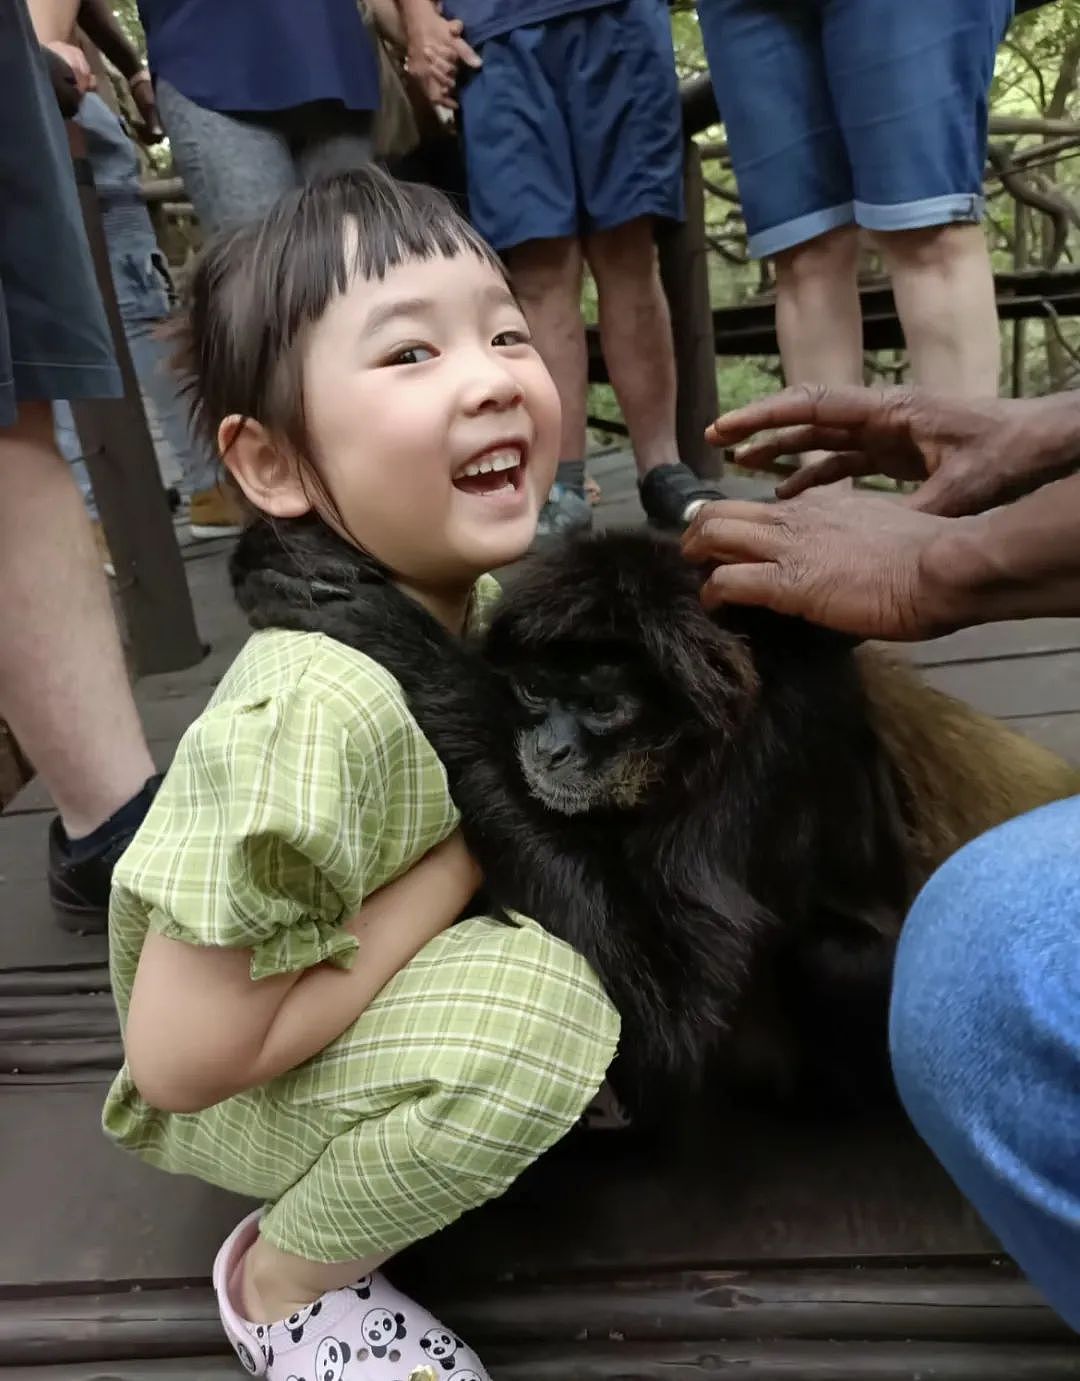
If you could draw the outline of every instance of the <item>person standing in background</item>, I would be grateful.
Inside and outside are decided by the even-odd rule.
[[[373,118],[379,104],[378,57],[355,0],[188,0],[138,0],[158,106],[177,170],[206,233],[262,215],[282,193],[319,175],[362,166],[373,160]]]
[[[754,257],[775,259],[776,320],[785,380],[790,384],[855,385],[863,381],[863,334],[857,278],[860,227],[867,231],[888,270],[908,350],[912,380],[965,398],[997,394],[1000,352],[994,285],[988,250],[980,224],[988,128],[988,96],[998,47],[1012,14],[1012,0],[938,0],[932,4],[898,4],[893,0],[805,0],[785,5],[758,0],[699,0],[698,13],[713,84],[720,104]]]
[[[628,428],[638,472],[642,507],[661,526],[680,528],[700,503],[717,494],[679,460],[675,429],[676,373],[670,318],[659,274],[653,230],[655,220],[683,217],[681,114],[668,8],[662,0],[445,0],[442,15],[429,0],[399,0],[409,40],[409,69],[430,83],[429,93],[451,104],[456,63],[445,51],[459,31],[469,46],[457,91],[465,153],[470,217],[480,232],[504,256],[536,344],[559,388],[564,413],[559,473],[540,523],[540,536],[588,528],[592,516],[583,494],[588,372],[581,294],[584,265],[588,264],[597,287],[600,337],[608,372]]]
[[[73,110],[79,92],[78,81],[56,53],[41,54],[24,0],[11,0],[0,7],[0,267],[0,473],[3,477],[0,529],[0,713],[58,805],[49,833],[49,890],[58,920],[69,929],[105,929],[113,865],[142,821],[158,783],[133,700],[113,612],[82,502],[68,465],[56,448],[50,404],[56,399],[119,397],[122,386],[87,244],[57,97]],[[48,71],[62,75],[51,87]]]

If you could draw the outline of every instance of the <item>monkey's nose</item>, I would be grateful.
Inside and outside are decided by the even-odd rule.
[[[548,766],[553,769],[557,769],[565,765],[570,759],[572,755],[571,745],[563,744],[550,749],[547,754]]]

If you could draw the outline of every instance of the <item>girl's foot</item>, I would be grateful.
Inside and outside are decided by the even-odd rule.
[[[284,1321],[258,1325],[243,1318],[233,1304],[234,1286],[242,1258],[258,1234],[259,1212],[246,1218],[223,1244],[214,1265],[213,1280],[223,1327],[246,1373],[273,1381],[312,1381],[466,1381],[491,1381],[476,1355],[423,1308],[399,1292],[378,1271],[345,1289],[332,1291]]]

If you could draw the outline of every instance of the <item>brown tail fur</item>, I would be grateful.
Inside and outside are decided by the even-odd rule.
[[[1080,770],[1004,724],[925,684],[909,666],[874,646],[863,646],[856,655],[877,731],[912,803],[911,844],[920,883],[957,849],[988,829],[1052,801],[1080,794]]]

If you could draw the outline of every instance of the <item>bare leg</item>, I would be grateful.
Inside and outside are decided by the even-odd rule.
[[[831,231],[775,256],[777,294],[776,322],[785,382],[789,385],[804,383],[837,385],[860,384],[863,378],[861,309],[857,287],[858,233],[855,227],[846,226]],[[818,458],[824,452],[809,452],[800,457],[804,465]]]
[[[382,1255],[351,1262],[323,1263],[309,1261],[285,1252],[260,1235],[245,1254],[241,1267],[237,1302],[247,1320],[256,1323],[271,1323],[288,1317],[333,1290],[342,1289],[380,1268],[388,1257]]]
[[[583,262],[580,242],[574,238],[534,240],[511,249],[506,256],[512,279],[538,350],[553,377],[562,403],[561,461],[581,461],[586,449],[587,361],[585,331],[580,306]]]
[[[586,240],[585,253],[597,285],[601,342],[611,382],[627,425],[640,478],[659,465],[671,464],[679,459],[676,435],[676,370],[670,316],[661,281],[650,218],[639,218],[619,227],[592,235]]]
[[[4,489],[0,517],[0,711],[51,792],[68,835],[77,838],[94,830],[138,792],[155,770],[135,709],[105,580],[79,491],[54,441],[51,410],[47,403],[22,404],[16,425],[0,429],[0,468]]]
[[[991,397],[999,392],[1000,344],[992,268],[983,230],[976,224],[950,224],[922,229],[874,234],[892,279],[896,304],[908,349],[915,384],[958,396]]]

